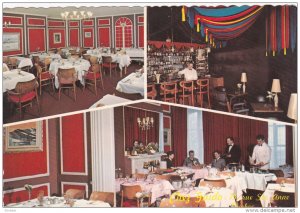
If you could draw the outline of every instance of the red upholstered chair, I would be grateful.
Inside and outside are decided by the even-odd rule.
[[[77,80],[77,76],[74,66],[73,68],[65,69],[59,68],[58,71],[57,75],[59,84],[59,99],[60,101],[61,94],[61,90],[64,89],[72,89],[74,94],[74,99],[76,102],[76,84],[75,84]]]
[[[95,56],[90,56],[90,60],[89,58],[91,65],[98,64],[98,58]]]
[[[16,69],[18,67],[17,62],[17,58],[9,57],[8,60],[8,64],[7,64],[10,69]]]
[[[85,193],[85,191],[84,190],[76,189],[68,189],[65,193],[65,195],[69,197],[71,199],[84,199]]]
[[[181,91],[178,93],[179,103],[184,104],[185,104],[185,99],[188,99],[188,105],[193,106],[194,106],[194,81],[182,81],[179,83]]]
[[[55,90],[54,87],[54,75],[53,75],[48,71],[44,71],[40,65],[36,64],[35,65],[37,71],[40,88],[39,86],[39,92],[41,96],[42,91],[42,87],[45,86],[50,85],[52,86],[53,94]]]
[[[147,97],[153,99],[155,99],[157,95],[157,92],[155,88],[155,84],[148,84],[147,87]]]
[[[19,111],[20,119],[22,118],[22,108],[23,108],[29,105],[32,106],[33,101],[36,100],[36,101],[38,108],[38,114],[40,114],[39,103],[37,91],[38,83],[36,80],[37,79],[35,79],[25,82],[18,82],[14,90],[10,91],[7,91],[8,99],[8,101],[16,105],[17,105]]]
[[[203,106],[203,99],[205,94],[207,96],[208,104],[208,108],[211,108],[210,100],[209,83],[209,79],[198,79],[196,83],[197,83],[198,87],[197,89],[198,91],[197,90],[198,103],[199,103],[202,108]]]
[[[88,62],[90,60],[91,56],[92,55],[87,54],[83,54],[83,59],[87,60]]]
[[[111,76],[112,69],[114,69],[116,73],[117,65],[117,63],[112,62],[112,57],[110,56],[102,56],[102,67],[103,71],[106,67],[106,69],[109,69],[110,73],[110,78]]]
[[[112,192],[105,192],[93,191],[91,195],[90,194],[90,199],[88,200],[92,200],[97,201],[97,200],[109,203],[112,208],[114,205],[114,193]]]
[[[177,103],[177,91],[178,93],[177,86],[177,82],[172,82],[170,83],[166,82],[162,84],[161,85],[161,89],[163,93],[163,101],[168,102]]]
[[[85,89],[87,84],[92,85],[93,85],[95,90],[95,94],[97,95],[97,81],[101,82],[102,86],[102,89],[104,89],[103,80],[102,78],[101,67],[99,64],[92,64],[89,69],[84,76],[85,82],[84,89]]]

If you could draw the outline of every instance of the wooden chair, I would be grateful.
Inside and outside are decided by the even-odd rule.
[[[8,101],[12,103],[17,105],[18,107],[20,119],[22,118],[22,108],[23,108],[29,105],[32,107],[32,104],[34,100],[36,100],[38,108],[38,114],[40,114],[39,102],[38,97],[37,91],[38,83],[36,80],[37,79],[35,79],[25,82],[18,82],[14,90],[12,91],[7,91],[8,99]]]
[[[295,207],[295,193],[288,192],[276,191],[275,190],[271,205],[273,207],[284,207],[291,208]]]
[[[90,195],[90,199],[88,200],[101,201],[111,204],[110,205],[112,208],[114,205],[114,193],[112,192],[103,192],[95,191]]]
[[[220,86],[215,88],[214,87],[213,98],[213,103],[214,109],[220,110],[223,111],[232,112],[229,100],[227,95],[226,88],[222,86]]]
[[[147,84],[147,97],[152,99],[153,100],[156,98],[157,94],[157,92],[155,88],[155,84]]]
[[[45,71],[49,71],[49,67],[52,61],[52,58],[50,56],[46,56],[48,57],[45,57],[44,64],[44,69]]]
[[[226,187],[226,184],[225,180],[221,179],[223,180],[209,180],[205,179],[200,181],[200,186],[204,186],[211,185],[214,187]]]
[[[112,62],[112,57],[110,56],[102,56],[102,68],[104,71],[104,67],[105,68],[109,69],[110,74],[110,78],[111,76],[112,69],[114,69],[116,73],[117,65],[117,63]]]
[[[10,69],[16,69],[18,67],[17,62],[17,58],[9,57],[8,60],[8,64],[7,64]]]
[[[78,60],[80,58],[79,54],[74,54],[69,57],[75,60]]]
[[[3,63],[8,64],[9,62],[9,57],[7,56],[3,56]]]
[[[60,101],[61,94],[61,90],[64,89],[72,89],[74,94],[74,99],[76,102],[76,85],[77,77],[76,72],[74,66],[73,68],[65,69],[59,68],[58,71],[57,75],[59,84],[59,99]]]
[[[71,55],[76,55],[77,54],[76,49],[70,49],[69,52]]]
[[[276,182],[276,183],[281,184],[282,183],[295,184],[295,179],[293,178],[287,178],[281,177],[277,177]]]
[[[164,180],[171,181],[172,175],[157,175],[154,177],[158,180]]]
[[[94,87],[96,96],[98,94],[97,91],[97,81],[100,81],[102,85],[102,89],[104,90],[103,80],[101,70],[101,66],[98,64],[92,64],[90,67],[89,72],[88,70],[84,76],[85,82],[84,89],[85,89],[87,84],[95,86]]]
[[[221,175],[228,176],[234,177],[236,175],[235,172],[227,171],[223,171],[218,173]]]
[[[180,93],[178,93],[179,103],[184,105],[185,103],[185,99],[188,99],[188,105],[193,106],[194,106],[194,81],[182,81],[179,83],[180,87]]]
[[[139,199],[136,197],[136,193],[138,192],[142,192],[141,186],[137,185],[128,186],[122,185],[121,186],[121,207],[125,206],[124,205],[124,200],[131,200],[136,201],[136,207],[139,207],[140,205]],[[149,207],[150,205],[150,200],[149,202]]]
[[[41,62],[39,56],[34,56],[32,57],[33,63],[34,64],[40,64]]]
[[[196,83],[197,83],[198,87],[198,90],[196,94],[197,94],[198,102],[199,103],[201,107],[203,107],[203,103],[204,95],[208,96],[207,97],[208,103],[208,108],[211,108],[210,98],[209,85],[209,79],[198,79]]]
[[[83,54],[83,59],[88,60],[89,61],[91,57],[91,55],[85,54]]]
[[[177,86],[177,82],[172,82],[170,83],[166,82],[162,84],[161,85],[161,89],[163,93],[163,101],[168,102],[177,103],[177,91],[178,93]]]
[[[89,58],[91,65],[98,64],[98,58],[95,56],[90,56],[90,60]]]
[[[278,169],[279,170],[269,170],[269,172],[275,174],[277,178],[280,177],[284,177],[284,174],[282,170]]]
[[[39,82],[39,90],[40,96],[42,92],[42,88],[43,86],[52,85],[52,86],[53,94],[55,90],[54,87],[54,75],[53,75],[48,71],[44,71],[40,65],[36,64],[35,65],[37,71]]]
[[[84,190],[76,189],[68,189],[65,193],[66,197],[67,196],[71,199],[84,199],[85,195],[85,191]]]

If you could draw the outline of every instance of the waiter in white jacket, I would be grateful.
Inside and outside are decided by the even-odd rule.
[[[198,79],[198,75],[196,70],[194,69],[193,68],[193,64],[191,63],[189,63],[186,68],[178,72],[178,75],[184,75],[185,81],[189,81],[196,80]]]
[[[256,140],[257,140],[257,144],[254,148],[252,156],[249,160],[251,165],[253,165],[257,166],[261,169],[266,170],[270,168],[271,153],[271,149],[265,141],[265,137],[262,135],[257,135]]]

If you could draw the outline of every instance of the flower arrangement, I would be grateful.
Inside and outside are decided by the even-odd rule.
[[[147,153],[152,154],[156,153],[157,151],[158,153],[158,144],[153,142],[150,142],[146,147],[146,149]]]
[[[32,185],[26,184],[25,183],[24,187],[26,191],[32,191]]]

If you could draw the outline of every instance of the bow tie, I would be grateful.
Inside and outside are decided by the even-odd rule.
[[[234,145],[229,145],[229,147],[232,147]]]

